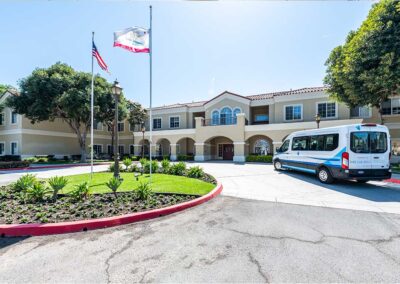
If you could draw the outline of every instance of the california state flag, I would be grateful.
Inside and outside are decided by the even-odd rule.
[[[114,47],[120,47],[136,53],[149,53],[150,49],[149,48],[149,30],[139,27],[131,27],[126,29],[119,31],[114,32]]]

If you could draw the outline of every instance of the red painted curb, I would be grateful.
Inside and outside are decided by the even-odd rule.
[[[74,167],[85,166],[89,166],[92,164],[86,163],[84,164],[75,164],[59,165],[55,165],[39,166],[20,168],[14,168],[0,169],[0,173],[2,171],[9,171],[28,170],[40,169],[57,168],[65,168]],[[105,163],[95,163],[94,166],[99,165],[106,165],[110,163],[106,162],[103,162]]]
[[[90,230],[116,226],[136,222],[159,217],[181,211],[185,209],[199,205],[219,195],[224,187],[219,182],[216,187],[209,193],[196,199],[164,208],[118,216],[96,219],[67,222],[42,224],[27,224],[5,225],[0,225],[0,236],[34,236],[69,233]]]
[[[391,179],[384,180],[387,182],[393,183],[400,184],[400,179],[391,178]]]

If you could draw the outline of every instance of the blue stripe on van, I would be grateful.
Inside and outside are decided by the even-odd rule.
[[[305,172],[310,173],[316,173],[316,171],[311,169],[301,168],[303,167],[290,166],[286,165],[282,165],[283,168],[287,168],[296,170]]]

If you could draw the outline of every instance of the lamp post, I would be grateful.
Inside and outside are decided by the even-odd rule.
[[[319,113],[318,112],[315,116],[315,120],[317,124],[317,128],[319,128],[320,120],[321,122],[321,117]]]
[[[115,108],[114,129],[114,176],[115,178],[119,178],[119,155],[118,146],[119,142],[118,138],[118,108],[119,100],[122,90],[117,80],[115,80],[112,88],[112,92],[114,96],[115,104]]]
[[[143,123],[142,125],[141,131],[142,133],[142,160],[144,157],[144,143],[145,127]]]

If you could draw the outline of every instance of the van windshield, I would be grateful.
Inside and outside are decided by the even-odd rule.
[[[352,132],[351,134],[350,149],[355,153],[385,153],[387,150],[387,134],[384,132]]]

